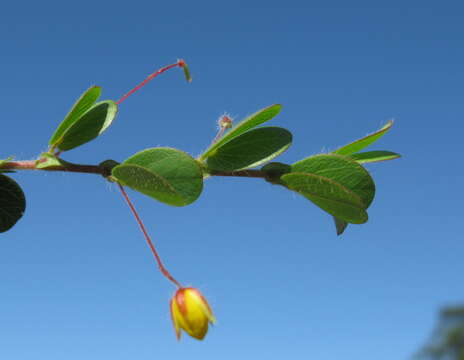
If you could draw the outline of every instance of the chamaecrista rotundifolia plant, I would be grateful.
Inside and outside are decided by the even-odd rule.
[[[401,156],[391,151],[361,151],[376,141],[391,129],[393,122],[389,121],[378,131],[328,153],[310,156],[290,164],[271,161],[288,149],[292,142],[292,133],[285,128],[273,126],[259,126],[275,117],[281,110],[281,105],[275,104],[260,110],[234,125],[230,116],[224,115],[218,120],[219,131],[207,149],[197,159],[178,149],[167,147],[150,148],[140,151],[122,162],[107,160],[95,165],[86,165],[67,162],[62,158],[62,154],[95,139],[110,127],[121,103],[155,77],[172,68],[181,67],[188,82],[192,81],[186,62],[180,59],[175,63],[164,67],[149,76],[117,101],[110,100],[98,101],[102,88],[93,85],[81,95],[49,140],[49,148],[35,160],[19,161],[9,158],[0,161],[0,232],[5,232],[12,228],[23,215],[26,205],[24,193],[18,183],[5,174],[21,170],[59,171],[98,174],[117,185],[136,220],[154,256],[161,273],[176,286],[177,290],[170,303],[170,310],[177,337],[180,338],[181,329],[196,339],[203,339],[207,332],[209,323],[215,323],[215,318],[207,301],[197,289],[184,286],[173,277],[165,267],[139,215],[124,188],[128,187],[171,206],[185,206],[194,202],[201,194],[205,180],[212,176],[229,176],[259,178],[298,193],[306,198],[333,217],[338,235],[342,234],[349,224],[362,224],[368,221],[367,210],[374,199],[375,189],[374,181],[362,164],[392,160]]]

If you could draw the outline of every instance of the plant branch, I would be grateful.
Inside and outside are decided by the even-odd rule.
[[[62,165],[52,166],[45,168],[37,168],[37,160],[27,160],[25,161],[13,161],[2,163],[0,165],[0,170],[34,170],[57,171],[71,172],[84,173],[89,173],[107,176],[107,169],[104,168],[98,165],[93,165],[75,164],[67,162]]]
[[[64,165],[58,166],[52,166],[45,168],[37,168],[37,160],[26,160],[24,161],[12,161],[0,163],[0,170],[30,170],[53,171],[58,171],[82,173],[87,173],[105,176],[109,176],[108,169],[97,165],[73,164],[75,163],[64,162]],[[260,170],[240,170],[238,171],[216,171],[209,174],[212,176],[240,177],[259,178],[265,178],[266,174]]]
[[[235,177],[239,177],[260,178],[266,178],[266,173],[260,170],[241,170],[237,171],[215,171],[209,174],[212,176],[220,176]]]

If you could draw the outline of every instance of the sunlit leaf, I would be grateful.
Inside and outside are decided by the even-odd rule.
[[[321,154],[312,156],[297,162],[292,165],[292,172],[301,172],[319,175],[332,180],[340,184],[346,188],[354,192],[362,201],[366,209],[370,206],[375,194],[375,184],[367,170],[350,158],[338,155],[330,154]]]
[[[263,127],[248,131],[236,137],[219,147],[207,160],[208,170],[217,171],[231,171],[252,168],[269,161],[282,153],[291,145],[292,139],[292,135],[288,130],[278,127]]]
[[[393,120],[389,120],[382,128],[375,132],[344,146],[332,152],[332,153],[342,155],[348,155],[353,154],[361,150],[370,145],[382,137],[385,133],[389,131],[393,125]]]
[[[49,141],[50,146],[55,146],[59,142],[65,131],[87,111],[97,101],[101,94],[101,88],[97,86],[92,86],[82,94],[80,98],[78,99],[64,119],[60,124],[53,135]]]
[[[393,160],[401,157],[401,155],[390,151],[370,151],[368,152],[356,153],[348,156],[357,162],[360,163],[367,163],[380,162],[384,161]]]
[[[116,115],[117,111],[117,104],[110,100],[97,103],[79,118],[68,128],[66,130],[59,140],[57,146],[61,151],[70,150],[86,143],[94,139],[100,135],[110,126]]]
[[[280,112],[282,106],[279,104],[274,104],[259,111],[249,116],[230,129],[220,140],[213,144],[200,156],[200,160],[203,160],[214,154],[217,149],[227,142],[249,130],[272,119],[274,117]]]

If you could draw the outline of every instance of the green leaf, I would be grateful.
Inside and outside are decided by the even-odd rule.
[[[51,168],[63,165],[61,160],[54,155],[49,153],[42,153],[40,157],[36,162],[36,168],[39,169],[44,169]]]
[[[333,217],[336,229],[337,235],[341,235],[344,232],[348,225],[348,223],[342,220],[335,217]]]
[[[381,137],[388,131],[390,130],[393,124],[393,120],[389,120],[382,128],[377,131],[373,133],[344,146],[332,152],[332,153],[342,155],[349,155],[357,152],[368,146],[376,141]]]
[[[14,226],[18,220],[22,217],[25,210],[26,203],[24,194],[21,188],[14,180],[7,176],[0,174],[0,232],[5,232]]]
[[[170,148],[152,148],[140,152],[127,159],[122,163],[112,169],[112,175],[118,182],[144,194],[170,205],[177,206],[184,206],[189,204],[196,200],[201,193],[203,185],[203,174],[199,163],[189,155],[179,150]]]
[[[188,83],[192,82],[192,79],[190,71],[188,65],[184,62],[186,61],[182,61],[183,63],[182,67],[184,72],[185,77]]]
[[[368,220],[368,216],[365,210],[365,206],[361,198],[352,191],[338,183],[322,176],[306,173],[289,173],[281,177],[282,182],[290,189],[299,193],[330,214],[346,222],[358,224],[364,223]]]
[[[260,127],[246,132],[236,137],[219,147],[207,160],[208,170],[215,171],[231,171],[252,168],[269,161],[282,153],[291,145],[292,139],[292,135],[288,130],[278,127]]]
[[[396,159],[401,157],[401,155],[390,151],[370,151],[368,152],[356,153],[349,156],[352,159],[359,163],[368,163],[386,161]]]
[[[199,160],[204,160],[214,154],[217,149],[227,142],[249,130],[265,122],[270,120],[278,114],[281,110],[282,105],[278,104],[274,104],[259,111],[251,115],[240,122],[234,127],[229,130],[220,140],[213,144],[200,156]]]
[[[334,181],[353,192],[362,200],[365,210],[370,206],[375,194],[375,184],[367,170],[350,158],[338,155],[330,154],[322,154],[309,157],[297,162],[292,165],[292,172],[308,173],[325,177]]]
[[[373,200],[375,193],[375,185],[370,175],[364,168],[349,157],[331,154],[327,155],[323,154],[310,157],[302,160],[292,165],[292,172],[304,172],[316,174],[330,179],[340,184],[353,192],[360,198],[367,209]],[[334,216],[334,220],[338,235],[342,234],[346,229],[348,222]]]
[[[75,122],[97,101],[101,94],[101,88],[97,86],[92,86],[82,94],[80,98],[76,102],[71,109],[54,133],[48,143],[52,146],[56,146],[60,141],[60,139],[68,128]]]
[[[113,101],[108,100],[98,103],[93,106],[79,118],[64,132],[57,145],[59,149],[63,151],[72,149],[88,142],[94,139],[100,135],[110,126],[116,115],[117,111],[117,104]]]

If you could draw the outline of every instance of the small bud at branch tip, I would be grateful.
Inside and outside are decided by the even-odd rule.
[[[178,65],[179,66],[183,68],[185,77],[188,83],[192,82],[192,78],[188,67],[186,63],[183,59],[179,59],[177,63]]]
[[[221,116],[218,121],[218,124],[220,128],[228,129],[232,127],[233,121],[231,117],[226,114],[225,114]]]
[[[144,80],[124,95],[117,101],[116,100],[116,104],[120,104],[130,96],[134,93],[140,89],[157,76],[162,73],[175,67],[179,66],[183,68],[184,69],[184,73],[186,77],[188,82],[192,82],[191,81],[190,73],[186,64],[184,60],[180,59],[176,63],[168,65],[158,70],[151,74]]]

